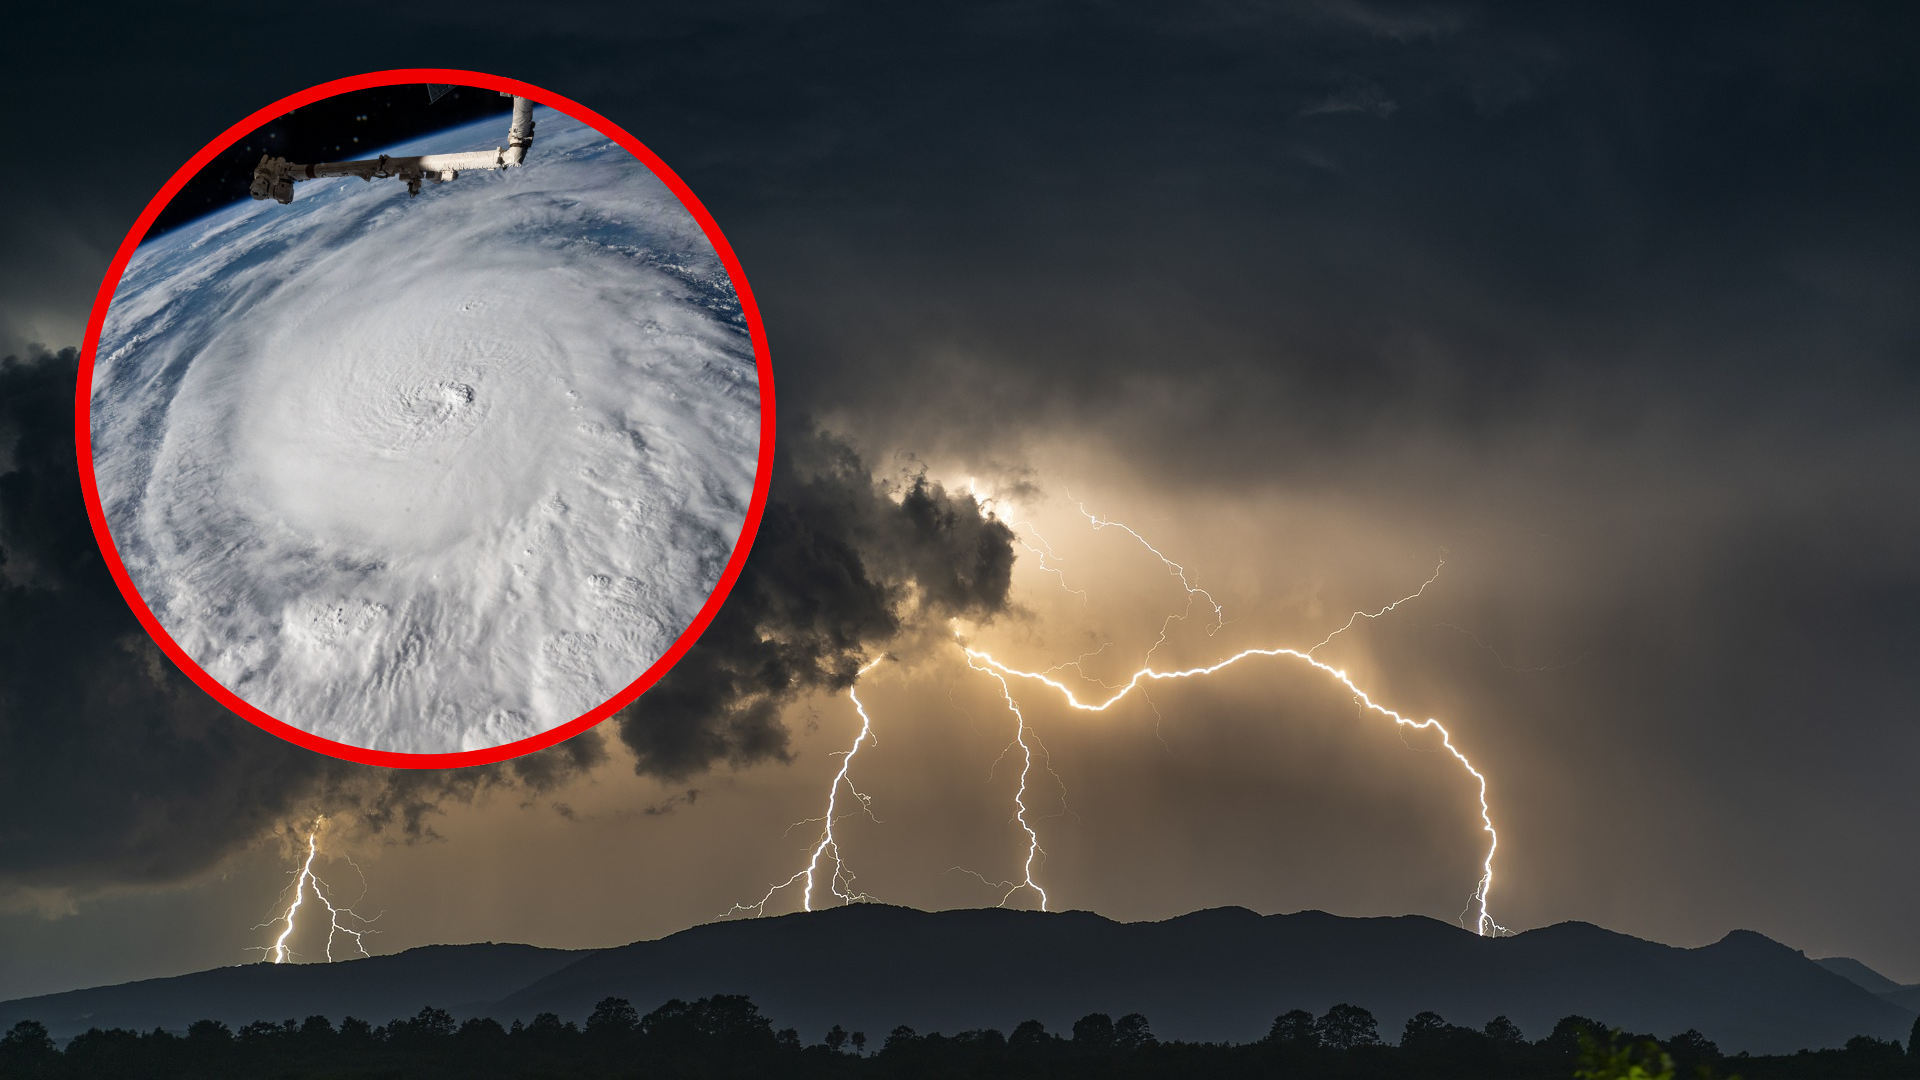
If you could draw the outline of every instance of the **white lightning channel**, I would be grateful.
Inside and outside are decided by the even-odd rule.
[[[1019,748],[1021,765],[1011,818],[1028,839],[1020,881],[993,881],[972,870],[953,867],[1003,891],[1000,907],[1024,889],[1034,892],[1042,911],[1049,910],[1050,897],[1035,875],[1046,856],[1027,801],[1036,745],[1041,745],[1013,692],[1009,679],[1026,679],[1053,688],[1074,710],[1103,713],[1138,690],[1151,707],[1150,683],[1204,677],[1251,658],[1286,658],[1304,663],[1340,682],[1362,708],[1392,721],[1398,728],[1437,731],[1443,747],[1476,782],[1480,819],[1488,841],[1479,879],[1460,918],[1482,936],[1508,933],[1489,913],[1499,837],[1490,812],[1487,778],[1454,743],[1451,733],[1437,718],[1415,719],[1378,703],[1343,670],[1317,658],[1316,652],[1363,619],[1375,620],[1420,597],[1437,580],[1445,564],[1444,551],[1432,574],[1417,589],[1373,612],[1360,610],[1311,648],[1249,648],[1206,666],[1168,670],[1153,666],[1153,653],[1167,641],[1173,624],[1190,618],[1196,601],[1204,601],[1214,614],[1209,637],[1224,628],[1224,608],[1208,591],[1195,585],[1183,565],[1170,558],[1131,526],[1096,515],[1077,504],[1094,529],[1119,528],[1160,560],[1187,595],[1185,610],[1167,616],[1143,666],[1120,684],[1089,678],[1081,663],[1108,647],[1041,671],[1025,670],[1003,662],[955,636],[968,666],[996,679],[1015,722],[1014,736],[1001,757]],[[802,907],[810,912],[823,860],[833,864],[826,888],[843,904],[872,899],[854,888],[854,876],[846,867],[835,832],[840,787],[845,786],[871,818],[870,799],[853,786],[849,770],[861,746],[874,739],[871,720],[857,694],[858,680],[881,661],[875,660],[860,669],[848,694],[862,723],[829,788],[825,815],[794,824],[822,823],[822,832],[805,866],[784,881],[771,886],[757,902],[735,905],[720,917],[746,913],[763,915],[775,895],[803,881]],[[1068,588],[1063,574],[1045,560],[1056,557],[1044,538],[1027,522],[1015,522],[1031,530],[1041,549],[1014,535],[1067,590],[1085,598],[1085,592]],[[1052,676],[1068,667],[1076,669],[1084,681],[1101,685],[1107,696],[1084,700],[1066,683]],[[984,515],[990,512],[970,479],[968,486]],[[1061,784],[1049,761],[1042,765]]]
[[[1015,810],[1014,819],[1027,836],[1028,844],[1023,867],[1023,879],[1008,889],[997,906],[1004,906],[1009,899],[1023,888],[1032,890],[1038,897],[1040,910],[1048,911],[1048,897],[1046,891],[1034,878],[1036,860],[1044,861],[1045,853],[1040,844],[1038,834],[1027,818],[1028,810],[1025,800],[1029,778],[1033,764],[1032,748],[1027,741],[1027,726],[1025,718],[1003,673],[991,667],[984,667],[975,663],[973,650],[966,649],[969,666],[993,676],[1000,684],[1008,707],[1016,721],[1014,739],[1022,754],[1022,766],[1014,799]]]
[[[1072,588],[1067,582],[1064,571],[1058,565],[1049,565],[1048,560],[1061,561],[1060,557],[1055,554],[1046,539],[1031,523],[1024,521],[1015,521],[1007,523],[1011,531],[1024,526],[1041,546],[1036,547],[1015,531],[1014,540],[1035,556],[1038,568],[1055,576],[1063,590],[1081,598],[1083,604],[1089,602],[1089,596],[1084,590]]]
[[[1090,600],[1085,590],[1072,588],[1067,582],[1064,571],[1058,565],[1049,565],[1049,559],[1056,563],[1065,561],[1056,554],[1048,541],[1030,521],[1013,518],[1014,509],[1011,502],[997,494],[983,495],[979,490],[976,478],[968,477],[967,488],[983,518],[999,517],[1013,533],[1013,540],[1034,556],[1039,569],[1054,576],[1064,592],[1080,597],[1084,604]],[[1030,532],[1039,546],[1035,546],[1018,532],[1023,528]]]
[[[862,812],[873,818],[870,797],[858,790],[850,779],[851,762],[865,743],[878,741],[872,732],[872,721],[857,693],[858,681],[887,657],[883,656],[871,661],[859,669],[847,693],[861,722],[859,731],[848,749],[839,753],[843,760],[829,788],[825,813],[822,817],[796,822],[794,826],[822,822],[822,831],[806,865],[784,881],[771,886],[757,902],[734,905],[719,917],[724,918],[748,912],[764,916],[768,904],[776,895],[803,880],[802,909],[812,912],[817,873],[823,859],[831,860],[832,872],[827,879],[827,886],[834,897],[844,904],[872,900],[869,895],[854,890],[855,877],[841,856],[835,829],[839,817],[838,800],[840,789],[844,786],[858,802]]]
[[[1072,688],[1043,672],[1022,670],[1005,664],[984,651],[962,645],[970,665],[989,669],[1005,683],[1006,676],[1035,681],[1055,689],[1073,709],[1096,713],[1106,711],[1148,683],[1208,676],[1246,659],[1286,657],[1306,663],[1339,681],[1365,709],[1392,720],[1396,725],[1419,730],[1430,729],[1437,731],[1445,748],[1476,781],[1483,830],[1490,838],[1480,877],[1466,910],[1473,915],[1476,932],[1483,936],[1506,932],[1489,914],[1488,903],[1494,880],[1494,858],[1499,842],[1487,799],[1487,779],[1453,743],[1450,732],[1436,719],[1415,720],[1379,704],[1354,683],[1346,671],[1319,660],[1306,652],[1289,648],[1247,649],[1208,666],[1165,671],[1146,666],[1134,672],[1128,681],[1103,701],[1083,701]]]
[[[1083,502],[1077,506],[1096,531],[1111,527],[1124,531],[1163,563],[1170,573],[1177,578],[1187,595],[1187,606],[1180,614],[1169,614],[1163,623],[1158,637],[1145,656],[1150,661],[1155,651],[1165,643],[1174,622],[1182,622],[1191,616],[1195,599],[1203,598],[1213,611],[1214,621],[1207,634],[1211,637],[1224,627],[1224,609],[1208,591],[1192,584],[1183,565],[1172,560],[1130,526],[1120,522],[1103,518],[1087,510]]]
[[[324,946],[327,962],[334,961],[332,946],[336,936],[344,935],[352,938],[354,946],[363,958],[370,955],[364,946],[363,935],[371,931],[356,928],[342,920],[349,919],[367,927],[379,917],[367,918],[359,915],[348,905],[336,904],[328,894],[328,887],[313,869],[317,854],[317,836],[325,819],[320,819],[310,828],[308,852],[290,888],[293,894],[287,908],[281,915],[266,923],[258,924],[254,929],[262,929],[284,922],[284,927],[272,946],[253,947],[269,956],[275,964],[287,963],[293,956],[288,943],[295,932],[298,918],[306,894],[310,888],[316,900],[327,909],[330,924]],[[359,872],[358,866],[349,859],[349,863]]]
[[[1444,555],[1437,563],[1430,577],[1413,592],[1396,600],[1375,612],[1357,610],[1352,613],[1347,623],[1330,633],[1318,643],[1307,650],[1309,657],[1328,644],[1336,637],[1353,627],[1360,618],[1371,620],[1378,619],[1391,612],[1401,605],[1420,597],[1426,589],[1437,580],[1445,563]]]

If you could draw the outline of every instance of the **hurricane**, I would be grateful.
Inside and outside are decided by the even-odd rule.
[[[758,462],[761,399],[752,344],[732,280],[697,220],[647,165],[588,124],[541,107],[537,142],[522,168],[465,174],[409,197],[400,185],[341,178],[301,182],[294,204],[240,203],[142,243],[130,260],[104,321],[88,396],[94,470],[109,533],[137,591],[169,635],[207,674],[271,717],[335,742],[387,752],[442,753],[502,746],[566,723],[606,702],[666,654],[713,592],[745,524]],[[488,120],[389,149],[393,155],[487,149],[501,142],[501,122]]]

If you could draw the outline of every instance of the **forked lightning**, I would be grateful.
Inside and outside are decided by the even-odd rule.
[[[351,938],[354,946],[362,957],[370,955],[364,947],[363,935],[372,931],[364,929],[379,917],[364,918],[347,905],[334,903],[326,884],[313,869],[317,854],[317,837],[323,823],[322,819],[316,821],[309,831],[308,850],[304,861],[295,873],[295,881],[288,888],[293,895],[285,911],[277,917],[253,928],[261,929],[284,923],[284,927],[272,945],[253,948],[264,953],[275,964],[287,963],[294,955],[288,943],[294,934],[304,899],[309,890],[329,914],[329,925],[325,943],[325,953],[328,963],[334,960],[332,948],[335,938],[344,935]],[[361,928],[357,929],[342,919],[358,923]]]
[[[1155,682],[1169,682],[1211,675],[1246,660],[1283,658],[1310,666],[1344,686],[1363,709],[1405,728],[1436,731],[1443,746],[1476,783],[1480,817],[1488,842],[1479,877],[1462,917],[1481,937],[1507,932],[1489,913],[1498,836],[1491,814],[1486,777],[1455,744],[1449,730],[1436,718],[1415,719],[1376,702],[1345,670],[1317,658],[1315,654],[1362,619],[1377,619],[1423,594],[1439,576],[1444,557],[1420,588],[1374,612],[1354,611],[1346,623],[1306,650],[1287,647],[1247,648],[1206,666],[1166,669],[1152,665],[1153,653],[1166,642],[1173,625],[1190,617],[1196,600],[1205,602],[1213,614],[1209,637],[1225,626],[1224,609],[1210,593],[1192,583],[1187,571],[1127,525],[1100,517],[1080,507],[1094,529],[1116,528],[1128,534],[1162,562],[1188,595],[1185,610],[1168,615],[1143,665],[1120,684],[1100,683],[1105,693],[1085,699],[1054,674],[1069,664],[1042,670],[1022,669],[955,638],[968,666],[996,680],[1015,723],[1014,739],[1007,749],[1019,748],[1022,764],[1013,801],[1013,819],[1027,838],[1020,881],[994,883],[1006,888],[1001,904],[1024,888],[1034,892],[1041,910],[1048,910],[1048,894],[1036,877],[1036,869],[1046,856],[1037,830],[1029,818],[1028,783],[1034,764],[1031,728],[1008,680],[1035,682],[1056,691],[1071,709],[1103,713]],[[839,791],[844,785],[871,817],[869,800],[848,778],[853,758],[863,744],[873,739],[872,722],[857,695],[857,681],[849,691],[862,725],[829,789],[825,816],[795,824],[824,823],[807,865],[752,904],[737,904],[723,915],[750,913],[764,916],[768,903],[781,891],[803,881],[802,907],[812,911],[816,876],[824,860],[832,864],[828,887],[837,901],[844,904],[871,898],[853,889],[851,873],[846,870],[834,832]],[[1042,569],[1059,577],[1059,569],[1043,562]],[[877,659],[860,670],[862,677],[878,663]]]

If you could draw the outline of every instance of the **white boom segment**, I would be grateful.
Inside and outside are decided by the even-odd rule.
[[[272,198],[283,204],[292,203],[294,183],[301,180],[340,176],[357,176],[363,179],[396,178],[406,181],[410,197],[419,193],[423,179],[441,183],[455,179],[461,171],[502,169],[522,165],[533,140],[532,103],[526,97],[514,96],[507,146],[490,151],[406,157],[381,156],[375,159],[300,165],[266,154],[255,170],[249,193],[256,200]]]

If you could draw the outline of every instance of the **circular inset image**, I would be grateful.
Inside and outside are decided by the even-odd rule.
[[[522,83],[469,72],[411,69],[339,80],[291,97],[238,124],[174,175],[124,241],[93,310],[75,408],[82,482],[104,554],[129,601],[162,649],[203,687],[249,720],[307,747],[363,763],[420,767],[485,763],[544,747],[605,718],[649,687],[699,636],[737,575],[758,523],[772,459],[773,404],[763,328],[735,256],[708,214],[677,177],[634,138],[581,106]]]

